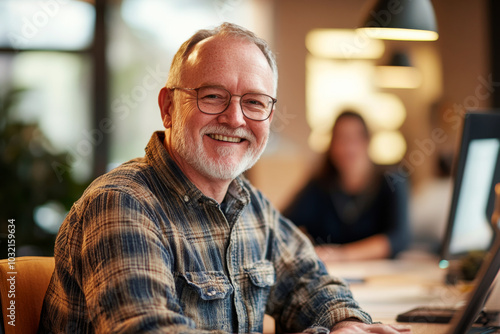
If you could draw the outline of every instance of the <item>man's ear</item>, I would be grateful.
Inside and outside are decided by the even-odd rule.
[[[165,87],[160,90],[158,97],[158,102],[161,113],[161,116],[164,127],[167,129],[171,128],[172,122],[172,118],[171,114],[173,107],[173,91]]]

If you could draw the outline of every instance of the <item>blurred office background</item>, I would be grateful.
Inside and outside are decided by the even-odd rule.
[[[461,127],[461,116],[465,109],[499,107],[500,72],[495,60],[499,52],[500,36],[492,18],[500,13],[500,6],[493,0],[433,0],[439,35],[438,41],[404,41],[372,40],[356,31],[373,4],[370,0],[91,0],[0,0],[0,153],[1,157],[0,226],[5,238],[9,218],[16,220],[17,255],[51,254],[55,234],[71,205],[94,178],[121,163],[142,155],[152,132],[162,129],[156,94],[164,84],[172,57],[182,42],[199,29],[229,21],[242,25],[267,40],[277,55],[280,74],[277,111],[274,117],[270,142],[263,157],[247,175],[279,208],[283,208],[316,169],[329,140],[328,136],[335,116],[346,108],[358,110],[367,120],[373,135],[369,154],[377,164],[390,166],[396,173],[391,177],[408,176],[411,182],[411,218],[416,237],[415,245],[425,250],[435,250],[429,241],[438,241],[443,233],[451,192],[450,171]]]

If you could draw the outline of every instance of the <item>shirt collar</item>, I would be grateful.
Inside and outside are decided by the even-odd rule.
[[[155,171],[162,181],[164,185],[172,190],[181,197],[184,202],[193,204],[202,201],[211,202],[215,205],[216,201],[206,196],[187,178],[169,154],[163,144],[165,136],[164,131],[155,131],[145,149],[147,162]],[[249,191],[246,188],[242,177],[238,177],[230,183],[226,197],[229,195],[240,201],[245,205],[249,203],[250,197]]]

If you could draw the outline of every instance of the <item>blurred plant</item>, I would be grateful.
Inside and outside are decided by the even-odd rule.
[[[26,123],[14,120],[13,114],[19,108],[19,103],[27,91],[26,89],[13,89],[0,96],[0,231],[3,236],[1,244],[0,257],[6,257],[7,249],[5,242],[8,220],[15,219],[15,235],[17,255],[52,255],[55,237],[53,230],[43,228],[44,224],[43,218],[51,215],[38,215],[39,223],[35,222],[34,214],[38,208],[42,207],[48,203],[56,204],[67,211],[75,200],[80,196],[86,186],[78,184],[66,173],[61,183],[51,166],[53,162],[65,163],[66,153],[57,153],[36,123]]]

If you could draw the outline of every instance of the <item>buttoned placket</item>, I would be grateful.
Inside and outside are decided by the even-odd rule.
[[[250,201],[248,194],[243,191],[238,191],[234,195],[242,198],[240,199],[232,199],[227,212],[223,212],[220,204],[211,198],[205,196],[198,192],[191,189],[181,196],[184,202],[190,206],[197,205],[201,205],[211,210],[215,210],[220,217],[220,221],[225,223],[229,230],[229,242],[226,248],[225,255],[226,268],[224,270],[234,290],[233,300],[233,304],[236,311],[237,323],[237,331],[241,333],[249,332],[250,321],[243,301],[244,297],[238,282],[234,278],[239,272],[242,265],[239,254],[238,225],[238,221],[245,207]],[[238,182],[238,187],[242,187],[238,180],[234,182]]]
[[[249,320],[243,300],[242,292],[240,286],[233,279],[239,271],[241,266],[239,254],[238,227],[238,220],[243,210],[244,206],[239,202],[239,206],[235,208],[231,208],[236,211],[233,214],[234,224],[232,224],[230,235],[230,240],[226,254],[226,260],[229,273],[229,277],[234,289],[234,294],[233,301],[236,311],[238,323],[238,332],[243,333],[249,332]]]
[[[201,200],[204,204],[216,209],[222,220],[226,223],[230,230],[229,242],[225,252],[226,262],[226,266],[225,271],[234,289],[233,304],[236,311],[238,330],[240,333],[249,331],[249,321],[247,312],[245,310],[241,288],[234,278],[239,272],[241,265],[238,254],[239,250],[238,231],[238,221],[246,204],[239,200],[237,200],[228,210],[228,212],[224,213],[220,205],[216,202],[214,200],[205,198],[206,199]]]
[[[212,199],[202,196],[199,200],[199,204],[207,207],[211,210],[216,210],[217,214],[230,230],[229,235],[229,242],[225,251],[226,268],[224,270],[234,290],[233,302],[236,312],[237,319],[238,332],[248,332],[249,324],[248,316],[244,305],[241,290],[237,282],[233,279],[238,273],[241,265],[238,259],[238,243],[237,230],[238,220],[245,206],[242,202],[238,201],[234,206],[230,208],[228,213],[224,213],[219,203]],[[191,201],[188,195],[186,194],[183,199],[187,203]],[[228,216],[232,220],[228,221]],[[207,295],[211,295],[210,291]]]

